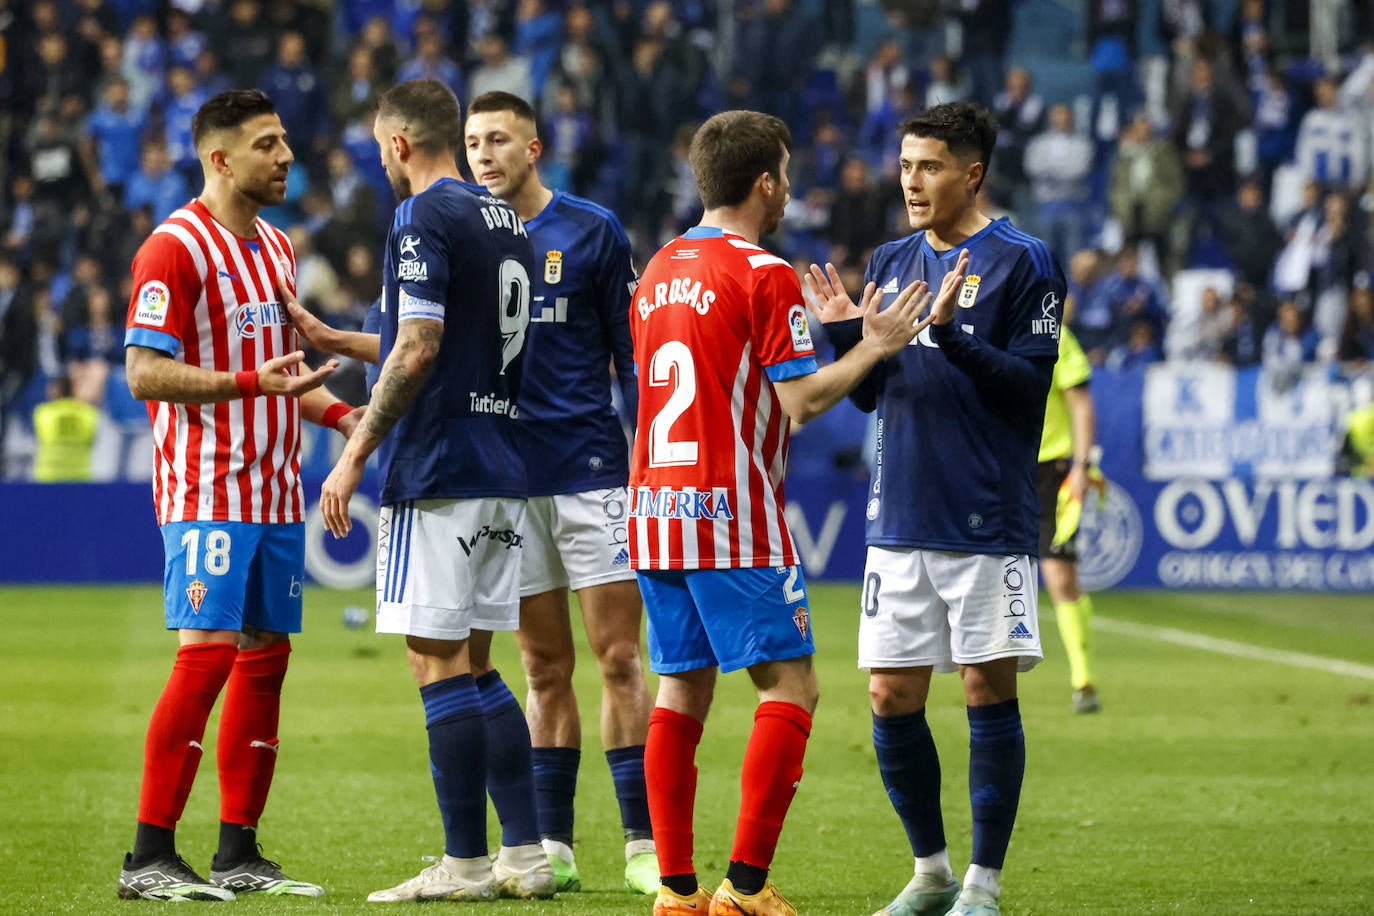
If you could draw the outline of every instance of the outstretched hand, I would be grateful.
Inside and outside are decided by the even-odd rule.
[[[944,275],[939,292],[935,299],[932,309],[933,323],[940,325],[948,324],[953,318],[956,299],[964,281],[969,264],[969,251],[965,249],[960,252],[954,268]]]
[[[260,395],[298,397],[321,386],[325,381],[339,366],[338,360],[331,359],[317,369],[311,370],[304,363],[305,355],[303,351],[297,351],[266,361],[257,369]],[[307,371],[301,374],[293,374],[292,369],[298,365],[303,366]]]
[[[885,294],[872,282],[867,285],[859,310],[863,318],[863,339],[877,348],[884,358],[899,352],[926,327],[931,323],[932,316],[921,317],[931,302],[932,296],[925,281],[915,281],[899,292],[895,300],[885,310],[880,307]]]
[[[338,353],[337,331],[314,315],[294,298],[284,296],[284,301],[293,326],[304,342],[313,349],[327,353]]]
[[[822,323],[827,323],[861,317],[863,312],[854,302],[846,290],[839,272],[833,263],[828,262],[823,270],[818,264],[812,263],[808,272],[802,276],[802,282],[812,304],[812,310]]]

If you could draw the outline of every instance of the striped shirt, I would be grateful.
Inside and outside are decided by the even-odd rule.
[[[258,218],[255,222],[256,239],[240,238],[217,221],[199,200],[193,200],[162,223],[141,246],[132,265],[134,293],[128,309],[125,343],[163,351],[176,361],[210,370],[235,372],[256,369],[265,361],[297,350],[296,336],[276,289],[279,278],[294,293],[294,252],[285,234]],[[261,396],[209,404],[146,403],[154,435],[154,497],[159,524],[187,521],[298,522],[303,518],[299,473],[300,408],[296,398]]]
[[[796,551],[784,518],[783,480],[788,446],[788,421],[772,383],[813,373],[817,369],[798,277],[788,263],[737,235],[699,226],[670,243],[652,258],[637,288],[630,315],[639,390],[638,428],[631,467],[630,550],[635,569],[740,568],[795,565]]]

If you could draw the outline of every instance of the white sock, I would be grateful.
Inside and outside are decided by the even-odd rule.
[[[922,857],[915,857],[915,865],[914,870],[917,875],[928,874],[944,877],[951,877],[953,873],[947,847],[930,856]]]
[[[1001,869],[997,869],[971,864],[965,875],[963,883],[964,888],[977,887],[986,891],[996,897],[1000,896],[1000,879]]]
[[[462,879],[471,882],[479,882],[490,878],[492,871],[492,860],[487,856],[468,858],[460,858],[445,854],[442,861],[446,868],[452,873]]]
[[[546,838],[540,841],[544,852],[547,856],[555,856],[569,862],[574,862],[574,855],[570,846],[560,841]]]
[[[547,867],[547,855],[541,843],[533,843],[514,847],[501,846],[497,859],[506,867],[519,872],[527,872],[532,869],[542,866]]]
[[[625,846],[625,856],[627,861],[636,855],[646,853],[652,854],[656,853],[656,846],[654,840],[650,839],[641,839],[627,842]]]

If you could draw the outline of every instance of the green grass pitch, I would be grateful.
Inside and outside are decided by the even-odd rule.
[[[1029,767],[1004,881],[1004,912],[1012,916],[1051,914],[1374,914],[1374,680],[1188,648],[1117,631],[1098,633],[1098,678],[1106,710],[1095,717],[1071,713],[1061,648],[1048,609],[1042,615],[1048,659],[1021,682]],[[163,631],[156,588],[0,589],[5,631],[0,671],[0,913],[134,913],[160,904],[115,900],[117,870],[133,836],[144,728],[170,666],[175,639]],[[397,639],[342,626],[343,606],[370,603],[370,594],[314,590],[306,594],[306,632],[298,638],[286,686],[277,781],[259,833],[268,856],[330,892],[322,901],[244,898],[228,907],[247,912],[382,912],[365,894],[409,877],[443,846],[428,770],[422,711]],[[902,886],[910,872],[909,850],[875,771],[863,674],[854,668],[857,587],[825,586],[811,589],[822,695],[802,784],[782,838],[772,876],[806,916],[868,916]],[[1374,665],[1374,604],[1369,597],[1104,593],[1096,601],[1105,618],[1171,627],[1264,647]],[[483,913],[648,916],[651,901],[621,891],[622,848],[609,775],[597,738],[595,666],[586,658],[577,673],[586,737],[578,800],[578,858],[586,891],[545,902],[484,904]],[[738,770],[755,700],[743,674],[722,679],[698,760],[697,865],[708,886],[723,875],[738,798]],[[968,857],[967,728],[955,678],[936,680],[929,711],[943,763],[945,809],[952,857],[960,868]],[[178,835],[181,852],[206,870],[218,829],[212,717],[205,760]],[[511,639],[497,638],[498,663],[519,694],[523,687]]]

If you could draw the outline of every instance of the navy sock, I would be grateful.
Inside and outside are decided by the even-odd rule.
[[[472,675],[466,674],[434,682],[421,688],[428,732],[432,776],[444,825],[446,854],[462,858],[473,858],[487,854],[486,827],[486,737],[480,697]]]
[[[644,744],[606,750],[605,755],[611,771],[615,792],[620,808],[622,825],[626,842],[652,838],[652,830],[649,813],[644,767]]]
[[[538,843],[540,839],[539,821],[537,816],[529,728],[520,705],[497,671],[491,670],[477,679],[487,736],[487,786],[502,826],[502,845],[509,847]]]
[[[541,837],[572,845],[574,834],[574,799],[581,754],[578,748],[550,747],[536,747],[531,750],[539,829]]]
[[[969,783],[973,822],[973,839],[972,864],[998,869],[1002,868],[1015,820],[1025,767],[1025,742],[1018,702],[1014,699],[1002,703],[966,709],[970,725],[970,750]]]
[[[934,855],[946,846],[940,799],[941,773],[937,750],[927,722],[925,709],[898,716],[873,716],[873,740],[879,769],[886,791],[905,829],[914,855],[920,857]]]

